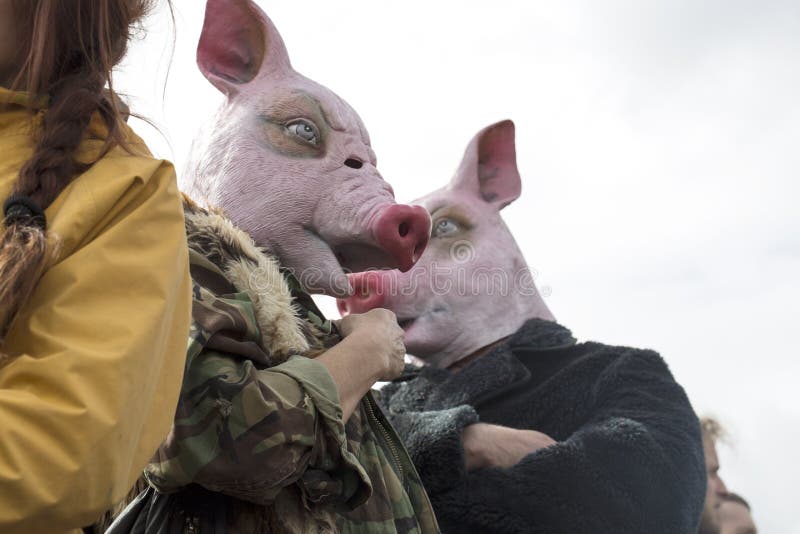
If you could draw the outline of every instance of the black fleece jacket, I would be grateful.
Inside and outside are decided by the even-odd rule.
[[[568,329],[552,322],[532,319],[504,343],[455,374],[444,369],[408,367],[402,378],[382,388],[379,400],[409,450],[431,498],[444,533],[695,534],[703,504],[706,480],[699,422],[681,386],[676,383],[662,358],[653,351],[590,342],[577,344]],[[463,427],[478,421],[543,432],[559,443],[528,455],[510,469],[490,468],[465,472],[461,432]]]

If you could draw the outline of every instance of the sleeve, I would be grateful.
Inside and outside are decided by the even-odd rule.
[[[75,243],[66,224],[60,227],[69,253],[47,271],[9,331],[5,346],[13,357],[0,371],[0,529],[3,533],[58,532],[93,523],[105,510],[123,498],[169,429],[182,376],[190,312],[190,283],[182,208],[172,165],[148,159],[147,172],[133,178],[105,173],[108,190],[91,193],[108,194],[116,177],[123,184],[86,236],[84,243]],[[80,194],[80,210],[99,209],[101,198]],[[73,198],[59,202],[78,204]],[[68,224],[79,224],[77,215]]]
[[[494,516],[503,532],[647,532],[657,534],[696,533],[704,498],[705,484],[704,462],[698,421],[682,388],[673,379],[662,359],[655,352],[634,351],[622,357],[606,371],[590,393],[597,408],[593,417],[580,430],[564,441],[533,453],[511,468],[478,470],[469,474],[465,483],[446,493],[432,496],[434,504],[449,515],[442,519],[451,524],[479,522]],[[510,499],[510,495],[526,497]],[[498,514],[498,509],[509,513]]]
[[[199,484],[208,489],[261,505],[271,504],[283,488],[296,483],[305,498],[313,502],[339,504],[352,508],[366,500],[371,490],[367,475],[353,454],[348,450],[337,388],[326,368],[315,360],[296,355],[280,365],[259,370],[251,360],[207,349],[200,349],[187,368],[183,389],[172,432],[146,470],[147,479],[161,492],[173,492],[191,483]]]
[[[429,494],[439,493],[461,483],[467,475],[465,467],[465,456],[462,439],[462,431],[467,426],[478,422],[479,417],[474,408],[468,405],[462,405],[447,409],[421,412],[409,411],[399,411],[393,407],[392,398],[396,390],[389,385],[378,391],[376,395],[393,427],[401,438],[419,474],[424,486]]]

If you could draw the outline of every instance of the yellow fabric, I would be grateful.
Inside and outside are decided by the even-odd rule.
[[[174,171],[170,163],[152,158],[141,140],[128,130],[128,139],[144,156],[133,156],[117,148],[72,182],[46,211],[50,231],[62,241],[60,253],[41,279],[31,299],[24,305],[8,332],[3,350],[14,358],[0,369],[0,533],[64,533],[94,522],[102,512],[125,495],[171,427],[181,384],[190,318],[190,281],[182,209]],[[32,155],[31,117],[21,106],[0,107],[0,200],[8,197],[21,165]],[[103,142],[90,138],[81,145],[81,158],[97,154]],[[25,98],[0,89],[0,102]],[[91,129],[95,137],[102,136],[104,128],[95,120]]]

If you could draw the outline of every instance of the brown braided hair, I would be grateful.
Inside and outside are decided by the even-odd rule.
[[[155,0],[13,0],[12,8],[21,43],[16,76],[10,89],[26,91],[37,96],[49,96],[49,103],[34,136],[35,145],[32,156],[22,167],[9,199],[4,202],[4,227],[0,236],[0,343],[19,309],[30,296],[48,263],[57,253],[56,246],[48,246],[44,211],[74,178],[93,164],[81,163],[75,157],[93,116],[99,113],[109,132],[98,160],[116,145],[129,150],[122,133],[123,111],[113,89],[112,70],[122,60],[132,33],[153,6]],[[37,110],[31,105],[32,118]]]

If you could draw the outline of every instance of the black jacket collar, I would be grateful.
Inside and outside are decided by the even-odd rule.
[[[530,319],[506,341],[487,354],[477,359],[458,372],[428,367],[422,368],[414,374],[435,384],[426,403],[429,409],[442,409],[464,404],[469,404],[475,406],[522,384],[532,376],[526,367],[514,354],[515,350],[524,349],[528,351],[546,350],[574,345],[576,341],[569,330],[555,322],[538,319]]]

